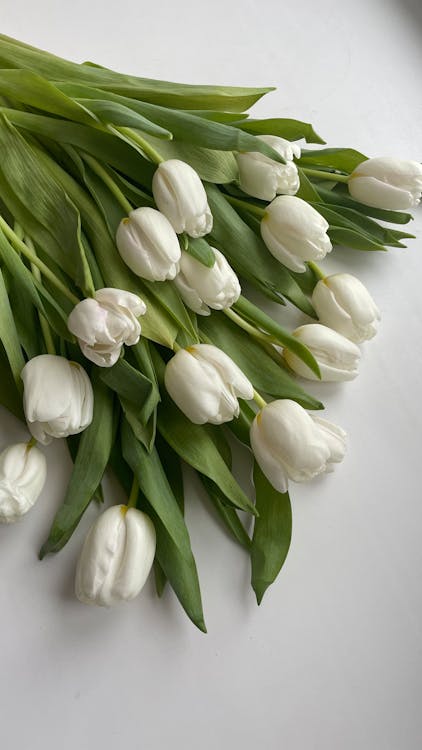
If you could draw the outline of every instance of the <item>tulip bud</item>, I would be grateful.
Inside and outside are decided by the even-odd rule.
[[[330,327],[352,341],[356,343],[371,339],[376,334],[380,317],[380,312],[365,286],[353,274],[341,273],[329,276],[318,282],[314,289],[312,297],[312,303],[322,324]]]
[[[356,345],[339,333],[328,327],[316,323],[299,326],[292,335],[308,348],[318,363],[322,381],[331,382],[346,381],[354,379],[358,374],[358,366],[360,358],[360,350]],[[318,380],[317,376],[296,354],[285,348],[284,356],[290,368],[299,375],[310,380]]]
[[[174,280],[175,284],[187,306],[196,313],[202,315],[210,315],[210,309],[221,310],[229,307],[237,301],[241,292],[239,280],[223,254],[212,247],[215,257],[214,266],[210,268],[205,266],[186,252],[182,253],[179,273]]]
[[[261,222],[261,234],[264,241],[271,254],[292,271],[301,272],[306,270],[305,261],[317,261],[323,259],[333,248],[327,233],[328,223],[315,209],[303,200],[294,196],[284,195],[276,198],[267,206],[265,214]]]
[[[145,583],[153,563],[156,545],[156,537],[154,525],[148,516],[135,508],[129,508],[125,505],[118,505],[110,508],[101,514],[91,527],[84,542],[77,565],[75,587],[76,596],[81,602],[101,606],[111,606],[123,601],[129,601],[138,595]]]
[[[35,357],[28,361],[21,373],[24,386],[24,410],[29,429],[33,436],[44,445],[49,444],[53,438],[60,438],[79,433],[91,423],[93,415],[93,393],[90,380],[86,372],[78,363],[69,361],[64,357],[46,354]]]
[[[253,386],[236,364],[223,352],[215,346],[204,344],[197,344],[186,349],[180,349],[168,362],[165,373],[165,385],[168,392],[179,408],[194,424],[210,423],[219,424],[230,421],[239,415],[238,397],[249,400],[253,398]]]
[[[159,164],[154,174],[152,182],[152,189],[155,201],[159,209],[168,219],[177,234],[184,232],[194,238],[202,237],[211,231],[213,223],[212,215],[208,204],[206,192],[196,171],[187,163],[177,159],[170,159]]]
[[[271,202],[277,194],[294,195],[299,190],[300,182],[297,168],[293,161],[293,157],[300,158],[301,150],[298,144],[290,142],[280,137],[268,135],[256,136],[266,143],[283,157],[286,164],[279,163],[259,152],[248,152],[238,153],[236,157],[239,170],[239,181],[241,189],[246,193],[259,199]]]
[[[79,345],[85,357],[101,367],[110,367],[116,363],[119,357],[123,344],[134,345],[140,340],[141,328],[137,318],[146,313],[146,307],[143,301],[136,295],[127,291],[111,288],[104,288],[95,292],[95,297],[84,299],[74,307],[68,318],[68,330],[77,337]]]
[[[119,253],[126,264],[137,276],[152,281],[162,281],[175,278],[181,253],[178,238],[167,218],[157,210],[149,207],[140,207],[130,213],[128,218],[122,220],[117,230],[116,241]]]
[[[253,453],[261,469],[274,488],[280,492],[287,492],[289,479],[298,482],[305,482],[325,472],[333,471],[333,463],[341,462],[344,457],[346,448],[345,443],[346,433],[339,427],[321,418],[309,415],[302,407],[291,399],[271,401],[255,418],[250,429],[250,440]]]
[[[7,447],[0,455],[0,523],[12,523],[28,512],[35,503],[42,491],[46,477],[47,469],[45,456],[37,447],[27,443],[20,443]]]
[[[349,192],[352,198],[364,204],[377,208],[395,210],[406,210],[419,205],[422,191],[422,166],[417,161],[403,160],[387,157],[378,157],[363,161],[355,169],[350,176],[348,183]]]

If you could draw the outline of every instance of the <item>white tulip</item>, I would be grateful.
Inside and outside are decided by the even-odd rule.
[[[181,252],[178,238],[170,223],[166,217],[154,208],[146,207],[140,207],[133,211],[120,222],[116,236],[116,242],[119,253],[126,264],[137,276],[152,281],[161,281],[174,279],[177,273]]]
[[[197,344],[186,349],[180,349],[168,362],[165,373],[165,386],[171,397],[184,414],[195,424],[213,423],[220,424],[231,420],[239,415],[238,398],[249,400],[253,398],[253,386],[240,369],[227,355],[215,346],[204,344]]]
[[[287,399],[272,401],[258,413],[251,426],[250,437],[252,450],[261,469],[274,488],[280,492],[287,492],[289,479],[298,482],[305,482],[323,473],[333,471],[333,464],[343,460],[346,448],[345,442],[346,434],[341,428],[325,420],[307,413],[302,407],[292,400]]]
[[[101,367],[110,367],[116,363],[119,358],[123,343],[129,346],[136,344],[139,340],[141,332],[141,327],[137,318],[146,313],[146,307],[143,301],[136,295],[127,291],[113,288],[104,288],[95,292],[95,297],[84,299],[74,307],[68,318],[68,330],[76,336],[83,354],[90,360]]]
[[[101,606],[111,606],[123,601],[129,601],[138,595],[145,583],[153,563],[156,545],[156,535],[154,526],[150,518],[139,510],[123,505],[118,505],[110,508],[101,514],[90,529],[83,545],[77,565],[75,587],[76,596],[81,602]]]
[[[360,358],[360,350],[354,343],[336,331],[324,325],[316,323],[301,326],[293,331],[293,336],[309,349],[320,367],[321,381],[334,382],[353,380],[358,374],[358,366]],[[290,368],[299,375],[310,380],[318,380],[317,375],[294,353],[288,349],[284,349],[284,356]]]
[[[277,194],[295,195],[299,188],[300,182],[297,168],[293,161],[293,157],[300,158],[301,150],[298,144],[290,142],[280,137],[269,135],[256,136],[271,147],[283,157],[286,163],[281,164],[259,152],[243,152],[236,155],[239,172],[239,181],[241,189],[246,193],[261,200],[272,201]]]
[[[264,241],[271,254],[292,271],[302,272],[306,270],[305,261],[317,261],[323,259],[332,249],[332,245],[327,233],[328,223],[315,209],[303,200],[294,196],[283,195],[276,198],[268,205],[261,223],[261,234]]]
[[[422,165],[415,161],[398,159],[389,157],[378,157],[363,161],[355,169],[350,176],[348,183],[349,192],[352,198],[366,205],[382,209],[399,210],[406,210],[417,206],[420,201],[422,190]]]
[[[159,164],[154,174],[152,182],[152,189],[155,201],[159,209],[168,219],[177,234],[184,232],[194,238],[202,237],[211,231],[213,223],[212,215],[209,207],[206,193],[200,178],[196,171],[187,163],[177,159],[170,159]]]
[[[0,523],[11,523],[16,521],[30,510],[40,495],[45,483],[47,469],[45,456],[37,447],[28,443],[19,443],[7,447],[0,455]]]
[[[24,410],[29,429],[33,436],[44,445],[49,444],[53,438],[60,438],[79,433],[91,424],[93,413],[93,394],[91,382],[86,372],[78,363],[70,361],[63,357],[44,353],[29,360],[23,369],[21,375],[24,386]]]
[[[205,266],[186,252],[181,253],[180,270],[174,281],[186,305],[196,313],[202,315],[210,315],[210,309],[221,310],[229,307],[237,301],[241,292],[239,280],[223,254],[212,247],[215,257],[214,266],[210,268]]]
[[[312,302],[321,323],[332,328],[347,338],[356,343],[371,339],[376,334],[380,317],[380,311],[366,288],[359,279],[350,274],[341,273],[329,276],[318,282],[313,291]]]

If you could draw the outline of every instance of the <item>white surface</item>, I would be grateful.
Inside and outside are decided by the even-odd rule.
[[[169,590],[159,602],[150,587],[132,604],[109,612],[85,607],[72,599],[74,564],[85,530],[96,509],[91,509],[72,541],[58,557],[38,563],[35,556],[63,494],[70,467],[62,445],[48,448],[49,486],[36,509],[18,526],[0,529],[1,682],[0,695],[0,739],[5,750],[73,749],[86,747],[203,750],[218,748],[313,750],[415,750],[422,746],[420,617],[421,613],[422,511],[420,492],[421,407],[422,225],[420,210],[412,228],[420,237],[405,249],[377,255],[338,250],[329,268],[354,270],[367,284],[383,311],[381,334],[365,346],[361,375],[353,384],[311,388],[326,401],[328,416],[349,430],[350,448],[346,461],[334,475],[313,484],[293,488],[294,539],[284,571],[258,610],[250,587],[247,557],[224,535],[198,499],[199,489],[195,483],[187,514],[200,574],[209,635],[195,631]],[[177,80],[240,84],[277,84],[280,88],[255,109],[264,115],[288,114],[312,122],[331,145],[351,145],[368,153],[422,159],[420,76],[422,13],[418,0],[384,0],[268,2],[148,2],[124,0],[109,5],[91,0],[17,0],[3,3],[2,32],[77,60],[91,59],[124,71]],[[1,414],[1,445],[26,435],[14,420]]]

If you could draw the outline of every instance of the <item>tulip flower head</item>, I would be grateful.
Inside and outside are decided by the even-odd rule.
[[[119,358],[123,344],[130,346],[136,344],[139,340],[141,332],[141,326],[137,318],[146,313],[146,304],[136,295],[127,291],[111,288],[104,288],[95,292],[95,297],[85,299],[76,305],[68,317],[68,330],[76,336],[81,349],[85,357],[101,367],[110,367],[116,363]]]
[[[117,230],[116,241],[119,252],[126,265],[139,277],[152,281],[162,281],[175,278],[181,253],[178,238],[168,219],[160,212],[153,208],[147,207],[140,207],[130,213],[128,218],[122,220]]]
[[[226,354],[216,347],[208,344],[197,344],[186,349],[180,349],[168,362],[165,373],[165,386],[170,396],[184,414],[195,424],[202,424],[206,423],[219,424],[230,421],[239,415],[238,398],[249,400],[253,398],[253,386],[240,369]]]
[[[380,311],[366,288],[359,279],[350,274],[341,273],[329,276],[317,283],[313,291],[312,302],[321,323],[332,328],[355,343],[359,343],[374,337],[377,331],[380,318]]]
[[[211,231],[213,223],[213,218],[209,207],[206,193],[200,178],[196,171],[187,163],[177,159],[170,159],[159,164],[153,176],[152,185],[153,196],[158,208],[167,218],[177,234],[184,232],[194,238],[202,237]]]
[[[326,326],[317,323],[302,325],[293,331],[293,336],[308,348],[318,363],[322,381],[329,382],[335,382],[353,380],[358,374],[358,366],[360,358],[360,350],[354,343],[336,331]],[[289,366],[296,374],[311,380],[318,380],[317,375],[295,354],[288,349],[284,349],[284,356]]]
[[[294,195],[299,190],[300,182],[297,168],[293,161],[293,157],[300,158],[301,150],[298,144],[290,142],[278,136],[266,135],[261,135],[256,137],[269,145],[283,157],[286,163],[279,163],[259,152],[249,152],[237,153],[236,158],[239,170],[239,181],[241,189],[247,194],[262,200],[271,201],[279,194]]]
[[[417,206],[420,202],[422,191],[422,165],[415,161],[384,157],[378,157],[363,161],[355,169],[350,176],[348,183],[349,192],[352,198],[366,205],[382,209],[397,210],[407,210]]]
[[[69,361],[63,357],[44,353],[29,360],[23,369],[21,375],[24,386],[24,411],[30,432],[39,442],[45,445],[49,444],[53,438],[61,438],[80,433],[91,423],[93,415],[93,394],[91,382],[86,372],[78,363]]]
[[[267,206],[265,214],[261,222],[261,234],[264,241],[271,254],[288,268],[293,271],[302,272],[306,270],[305,261],[318,261],[324,258],[332,249],[332,245],[327,233],[329,224],[315,209],[303,200],[295,196],[283,195],[276,198]]]
[[[30,510],[40,495],[45,483],[47,471],[45,455],[36,446],[29,443],[19,443],[7,447],[0,455],[0,523],[11,523],[16,521]]]
[[[75,587],[76,596],[83,603],[109,607],[123,601],[130,601],[139,594],[145,583],[150,572],[154,559],[156,544],[155,528],[150,518],[139,510],[121,504],[110,508],[101,514],[90,529],[83,545],[77,565]]]
[[[204,315],[210,315],[210,308],[220,310],[228,308],[238,300],[241,290],[238,278],[223,254],[214,248],[210,248],[214,251],[215,263],[211,268],[205,266],[186,252],[182,252],[179,274],[175,278],[174,282],[186,305],[197,314]]]
[[[274,401],[265,406],[255,418],[251,426],[250,439],[253,453],[261,469],[271,484],[280,492],[287,492],[289,479],[298,482],[305,482],[323,473],[332,471],[334,463],[341,462],[344,457],[346,448],[345,440],[346,434],[341,428],[325,420],[307,413],[302,407],[292,400],[286,399]]]

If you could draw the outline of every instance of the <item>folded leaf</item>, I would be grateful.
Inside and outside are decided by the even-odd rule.
[[[290,501],[288,493],[278,493],[268,481],[256,463],[254,473],[254,480],[256,492],[256,504],[259,515],[255,520],[251,551],[252,585],[255,592],[258,604],[260,604],[267,588],[273,583],[280,571],[286,559],[290,546],[292,530],[292,517]]]
[[[56,514],[47,540],[42,547],[40,553],[40,560],[48,553],[58,552],[69,540],[100,484],[109,459],[113,442],[113,394],[102,382],[95,370],[91,376],[94,392],[94,411],[92,423],[82,434],[74,464],[73,470],[63,504]]]
[[[299,140],[303,138],[308,142],[323,144],[326,142],[315,132],[311,124],[302,122],[294,119],[278,118],[270,118],[268,119],[250,119],[236,123],[236,126],[250,133],[258,135],[265,134],[279,136],[291,141]]]

